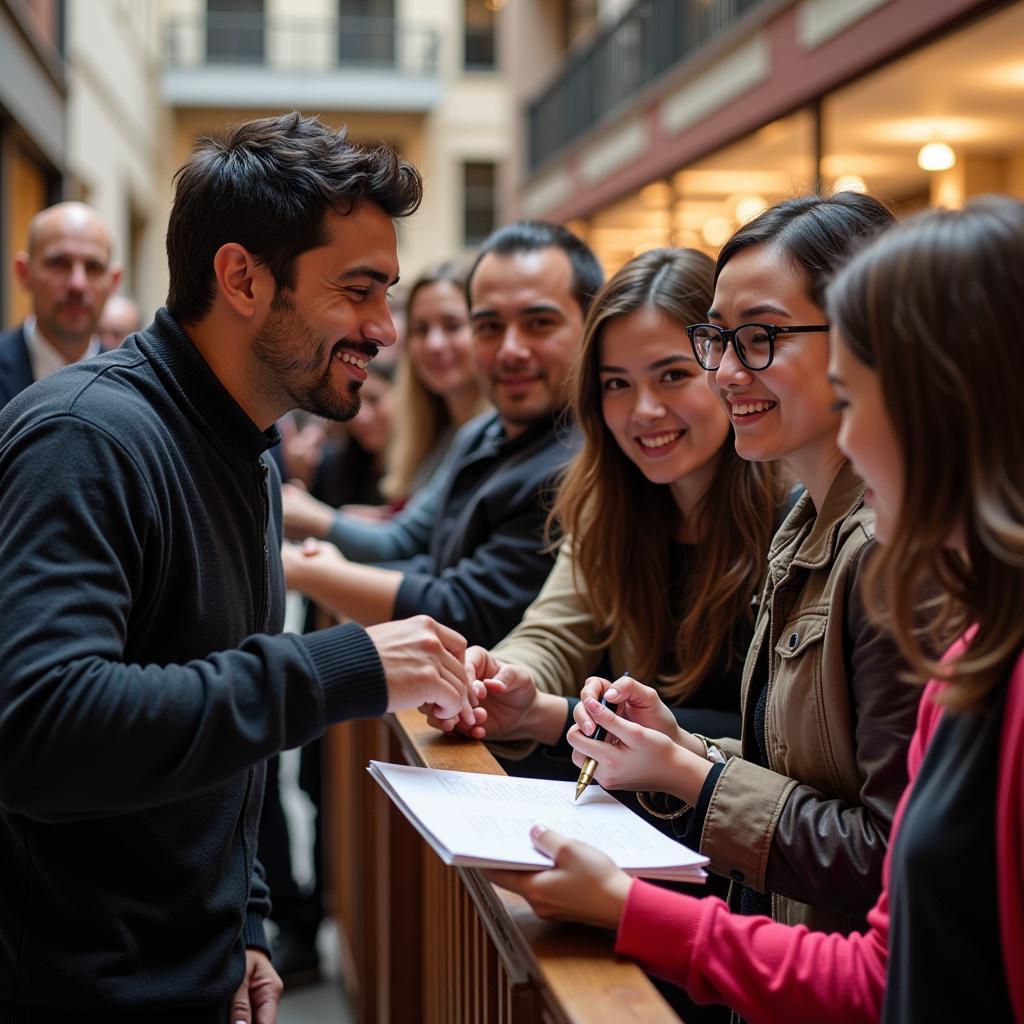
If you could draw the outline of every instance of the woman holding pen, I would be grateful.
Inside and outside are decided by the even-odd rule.
[[[716,263],[714,296],[703,324],[693,329],[695,354],[732,425],[738,454],[755,462],[782,459],[807,489],[772,540],[756,625],[742,675],[742,742],[721,734],[710,742],[683,729],[655,690],[636,682],[617,686],[621,715],[645,729],[642,743],[595,744],[586,737],[596,721],[614,734],[611,715],[594,714],[582,703],[574,711],[580,727],[569,732],[578,766],[586,755],[598,758],[595,780],[606,788],[650,791],[642,801],[657,814],[672,819],[683,842],[709,856],[714,872],[731,880],[730,906],[828,932],[861,930],[881,887],[881,868],[896,803],[906,781],[906,749],[915,721],[916,694],[891,686],[906,667],[889,637],[868,617],[860,596],[860,581],[872,543],[873,512],[864,506],[862,484],[838,448],[839,417],[827,376],[828,347],[824,286],[856,248],[894,222],[890,213],[869,195],[845,194],[788,200],[758,216],[726,242]],[[582,689],[585,698],[600,697],[611,684],[591,678]],[[702,619],[713,624],[719,613],[706,606]]]
[[[930,211],[893,230],[853,260],[828,291],[834,331],[831,372],[843,417],[840,444],[868,485],[883,547],[869,567],[863,586],[872,616],[887,623],[917,681],[928,679],[909,756],[911,783],[899,805],[884,873],[885,887],[863,935],[828,935],[729,913],[723,902],[667,892],[626,878],[597,851],[536,828],[534,842],[555,859],[556,868],[529,876],[496,873],[493,880],[523,893],[543,915],[617,927],[617,950],[686,988],[697,1001],[728,1003],[750,1021],[857,1021],[1024,1020],[1024,619],[1024,501],[1017,483],[1024,458],[1024,362],[1020,360],[1019,324],[1024,321],[1024,203],[988,196],[959,211]],[[664,748],[669,738],[633,720],[603,723],[627,750]],[[963,633],[940,662],[930,655],[953,632]],[[893,675],[890,684],[895,699],[908,684]],[[632,707],[626,681],[613,689]]]
[[[552,515],[565,534],[554,569],[520,625],[494,649],[472,648],[467,662],[478,680],[496,677],[512,688],[489,696],[476,736],[557,744],[564,735],[581,681],[593,672],[630,670],[655,683],[665,699],[691,728],[738,735],[739,675],[754,619],[751,607],[774,526],[782,517],[788,490],[774,464],[753,464],[737,457],[726,412],[708,390],[685,334],[685,325],[705,313],[712,296],[712,260],[695,250],[657,249],[626,263],[597,296],[587,317],[574,380],[572,407],[584,443],[561,484]],[[522,773],[573,774],[567,746],[557,762],[524,764]],[[504,746],[503,754],[521,757],[531,745]],[[702,610],[716,610],[712,620]]]

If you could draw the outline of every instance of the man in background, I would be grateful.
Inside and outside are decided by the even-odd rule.
[[[101,349],[105,351],[118,347],[127,336],[141,329],[142,325],[140,308],[134,300],[118,291],[109,296],[105,305],[97,328]]]
[[[16,278],[32,299],[32,312],[21,325],[0,335],[0,407],[34,382],[100,351],[101,345],[96,329],[108,298],[118,286],[122,269],[111,261],[112,246],[108,229],[93,209],[79,202],[63,202],[37,213],[30,223],[26,249],[16,254],[13,266]]]

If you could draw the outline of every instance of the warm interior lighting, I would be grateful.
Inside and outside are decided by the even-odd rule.
[[[833,195],[845,192],[853,192],[864,194],[868,191],[866,183],[863,178],[857,175],[849,174],[842,175],[835,179],[831,190]]]
[[[708,246],[719,247],[728,239],[732,232],[732,226],[728,220],[719,216],[714,216],[705,221],[701,231],[703,239]]]
[[[738,198],[735,204],[735,213],[736,219],[741,225],[745,224],[756,217],[767,209],[768,204],[762,195],[748,194]]]
[[[656,181],[650,183],[642,188],[639,193],[639,199],[642,206],[646,209],[663,209],[671,204],[673,197],[673,190],[671,184],[666,181]]]
[[[492,12],[497,12],[503,9],[506,4],[506,0],[485,0],[485,7]]]
[[[930,142],[922,146],[918,153],[917,160],[918,166],[925,171],[934,172],[946,170],[954,166],[956,161],[955,153],[949,145],[943,142]]]

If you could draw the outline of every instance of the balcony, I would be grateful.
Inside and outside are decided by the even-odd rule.
[[[528,107],[529,167],[531,174],[660,77],[737,23],[746,13],[767,0],[637,0],[618,21],[602,31],[590,46],[569,57],[559,77]]]
[[[162,76],[162,96],[170,104],[179,107],[388,111],[422,112],[430,109],[440,100],[439,35],[435,28],[404,25],[389,18],[355,17],[315,18],[261,16],[241,13],[170,18],[165,26],[165,64]]]

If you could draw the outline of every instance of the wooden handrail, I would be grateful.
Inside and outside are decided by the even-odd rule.
[[[420,713],[410,710],[377,722],[352,723],[332,730],[328,751],[330,782],[334,827],[330,829],[335,903],[349,952],[349,988],[359,1024],[389,1024],[413,1020],[431,1024],[621,1024],[633,1021],[649,1024],[678,1024],[679,1019],[639,968],[614,956],[609,932],[539,920],[522,898],[490,885],[477,870],[446,868],[364,771],[369,758],[430,767],[493,774],[505,774],[483,744],[431,730]]]

